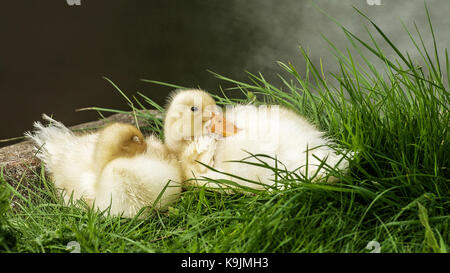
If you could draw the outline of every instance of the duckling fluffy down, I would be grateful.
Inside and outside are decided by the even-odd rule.
[[[43,118],[51,123],[46,127],[39,122],[35,122],[35,132],[26,134],[35,144],[38,156],[44,163],[46,169],[50,174],[57,189],[61,190],[66,204],[72,199],[77,200],[83,199],[90,206],[94,206],[102,211],[109,208],[112,215],[121,215],[125,217],[132,217],[142,208],[146,206],[154,206],[159,209],[164,209],[177,200],[180,192],[181,173],[176,159],[169,154],[159,139],[152,136],[146,138],[147,149],[144,153],[129,157],[123,157],[111,158],[102,169],[97,169],[98,163],[94,159],[99,157],[95,155],[97,146],[102,141],[98,132],[81,135],[76,135],[63,125],[43,114]],[[163,189],[165,190],[158,204],[153,204]]]

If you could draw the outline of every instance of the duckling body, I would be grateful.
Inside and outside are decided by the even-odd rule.
[[[326,175],[328,169],[319,167],[324,160],[328,166],[346,169],[348,162],[330,148],[328,139],[324,138],[323,133],[318,130],[306,120],[292,111],[282,107],[259,107],[252,105],[239,105],[226,111],[226,120],[240,129],[236,134],[221,138],[213,134],[205,135],[199,138],[194,138],[191,148],[186,150],[183,158],[191,158],[195,161],[199,161],[216,169],[221,172],[214,171],[188,160],[183,163],[186,177],[199,177],[203,176],[215,179],[227,179],[248,187],[262,189],[262,185],[257,184],[236,178],[230,174],[249,180],[271,185],[275,179],[273,170],[268,168],[240,162],[231,162],[240,160],[250,163],[262,164],[261,160],[270,167],[291,171],[295,170],[304,176],[318,180]],[[189,180],[198,184],[204,184],[200,181]],[[197,154],[197,156],[190,155],[190,153]],[[208,185],[214,187],[215,183]]]
[[[181,191],[181,182],[182,180],[180,168],[176,158],[168,153],[160,140],[155,137],[151,136],[145,139],[148,147],[144,153],[136,155],[132,157],[119,157],[109,162],[103,169],[99,177],[95,190],[95,205],[100,209],[107,208],[111,203],[111,212],[123,212],[123,216],[132,217],[144,206],[152,206],[160,210],[166,210],[169,205],[174,203],[178,198]],[[160,194],[164,189],[164,193],[156,205],[155,202]]]
[[[192,178],[208,177],[214,179],[227,179],[248,187],[260,189],[264,187],[261,184],[273,184],[275,180],[275,175],[272,169],[239,162],[229,162],[242,160],[249,163],[267,164],[267,166],[298,173],[302,176],[320,180],[328,175],[327,168],[320,167],[323,160],[328,166],[338,169],[347,169],[348,161],[341,155],[336,154],[323,134],[305,119],[294,112],[281,106],[270,106],[238,105],[227,110],[221,122],[226,125],[223,130],[210,130],[221,124],[211,124],[212,119],[204,119],[202,135],[191,135],[191,140],[184,140],[183,146],[177,145],[171,147],[183,147],[173,152],[178,154],[182,165],[184,179],[189,179],[187,183],[202,185],[208,182]],[[175,94],[167,112],[167,116],[172,117],[189,114],[187,113],[172,113],[171,109],[173,104],[190,101],[186,99],[178,100],[176,96],[198,96],[196,90],[189,90]],[[217,170],[212,170],[198,163],[198,161]],[[166,122],[165,127],[169,127],[168,132],[170,131],[170,122]],[[209,182],[208,186],[213,187],[217,185]],[[245,180],[257,181],[259,184],[252,183]],[[244,180],[237,178],[241,176]]]
[[[98,132],[82,135],[75,135],[62,124],[48,117],[43,117],[51,122],[49,126],[43,126],[40,122],[35,123],[36,132],[27,134],[34,142],[38,151],[37,155],[44,163],[54,182],[56,188],[62,190],[65,203],[69,203],[70,199],[76,200],[83,199],[89,206],[104,210],[110,207],[110,214],[115,215],[121,215],[125,217],[132,217],[142,208],[146,206],[154,206],[158,209],[164,209],[176,200],[180,192],[181,173],[176,158],[170,155],[161,142],[156,137],[150,136],[145,139],[138,129],[131,125],[116,123],[108,126]],[[158,203],[154,204],[163,188],[165,190]]]

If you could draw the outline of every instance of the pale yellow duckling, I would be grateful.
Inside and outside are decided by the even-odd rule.
[[[262,189],[263,186],[233,177],[222,173],[227,173],[263,184],[273,185],[275,179],[273,171],[269,169],[239,162],[228,162],[245,159],[246,162],[261,163],[258,159],[249,157],[249,153],[256,155],[263,154],[276,158],[278,162],[269,158],[258,157],[270,166],[297,172],[304,176],[313,177],[316,182],[328,176],[327,168],[320,167],[321,161],[325,161],[328,166],[340,169],[347,169],[348,163],[343,155],[339,155],[329,146],[330,142],[324,137],[322,133],[302,117],[290,110],[280,106],[269,106],[239,105],[226,110],[226,115],[222,114],[212,97],[204,91],[198,90],[186,90],[175,92],[167,108],[164,129],[165,143],[170,151],[176,154],[181,162],[184,179],[190,179],[190,183],[202,185],[207,182],[191,178],[207,177],[214,179],[227,179],[251,188]],[[215,172],[196,162],[201,162],[219,171]],[[215,183],[207,186],[216,187]],[[331,177],[329,181],[337,178]]]
[[[43,118],[50,121],[49,126],[43,126],[39,121],[35,123],[36,132],[27,134],[34,142],[38,151],[37,156],[43,161],[57,188],[63,191],[64,202],[68,203],[70,199],[76,200],[83,199],[89,205],[105,211],[110,205],[110,214],[115,215],[121,215],[125,217],[133,217],[142,208],[146,206],[153,206],[158,209],[165,209],[171,204],[176,201],[181,191],[181,172],[176,158],[170,154],[160,140],[153,136],[145,138],[135,126],[121,123],[115,123],[107,126],[98,132],[81,135],[75,135],[61,123],[54,120],[44,114]],[[154,203],[163,189],[165,190],[158,203]]]

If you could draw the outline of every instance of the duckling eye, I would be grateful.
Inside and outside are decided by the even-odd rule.
[[[194,112],[198,110],[198,107],[194,106],[192,106],[191,109],[192,112]]]

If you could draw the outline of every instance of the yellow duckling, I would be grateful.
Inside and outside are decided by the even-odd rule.
[[[44,163],[47,170],[51,175],[56,188],[63,191],[64,202],[68,203],[71,199],[76,200],[83,199],[89,205],[105,211],[110,205],[110,214],[115,215],[121,215],[125,217],[133,217],[142,208],[146,206],[154,206],[158,209],[164,210],[171,204],[176,201],[181,191],[181,173],[176,158],[170,154],[160,140],[153,136],[145,138],[136,127],[128,124],[116,123],[107,126],[98,132],[81,135],[75,135],[61,123],[43,114],[44,119],[50,121],[49,126],[43,126],[39,121],[34,124],[36,131],[26,135],[33,140],[38,151],[37,155]],[[154,204],[162,190],[165,190],[158,203]]]
[[[328,176],[327,167],[320,166],[324,162],[330,167],[342,170],[348,168],[348,163],[343,155],[339,155],[330,147],[330,143],[320,131],[302,117],[290,110],[280,106],[269,106],[239,105],[226,110],[226,115],[217,107],[213,98],[205,92],[200,90],[175,91],[168,105],[164,126],[165,143],[170,151],[177,155],[181,162],[184,178],[198,185],[202,185],[207,182],[191,178],[207,177],[214,179],[227,179],[248,187],[259,189],[264,188],[262,184],[273,185],[275,180],[274,173],[271,169],[240,162],[228,162],[239,160],[261,164],[261,160],[269,166],[298,173],[317,181]],[[196,161],[201,162],[219,171],[210,170]],[[257,155],[263,154],[271,157],[251,157],[250,154]],[[328,181],[337,180],[333,177],[328,177]],[[261,184],[257,184],[245,180],[255,181]],[[244,180],[234,177],[236,176],[244,178]],[[213,187],[217,184],[207,184]],[[231,176],[223,173],[233,174]]]

